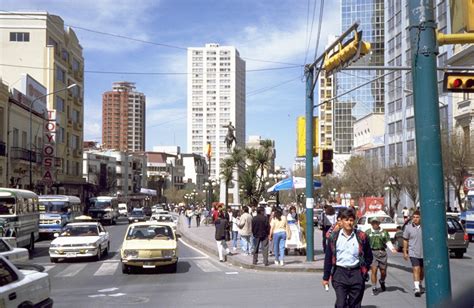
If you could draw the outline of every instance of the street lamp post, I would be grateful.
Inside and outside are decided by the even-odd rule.
[[[51,95],[64,91],[71,89],[77,86],[77,84],[72,84],[68,86],[68,87],[54,91],[38,97],[32,100],[29,105],[29,188],[31,191],[33,187],[32,172],[32,112],[33,104],[37,101],[42,99],[50,95]]]

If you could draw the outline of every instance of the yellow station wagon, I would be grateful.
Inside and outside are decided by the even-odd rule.
[[[130,273],[132,268],[155,268],[161,266],[169,266],[172,272],[176,272],[178,260],[177,241],[177,237],[172,229],[169,225],[165,225],[158,222],[149,221],[149,222],[134,223],[128,227],[121,249],[122,273]]]

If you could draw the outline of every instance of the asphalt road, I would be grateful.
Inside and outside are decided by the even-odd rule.
[[[206,255],[181,241],[179,245],[179,261],[177,274],[159,270],[152,271],[148,270],[129,275],[122,274],[118,252],[127,226],[126,222],[117,225],[105,227],[111,234],[111,252],[107,258],[101,261],[71,261],[54,264],[49,262],[48,249],[50,240],[38,242],[33,262],[43,265],[50,276],[52,284],[52,297],[56,307],[199,307],[290,307],[296,305],[302,307],[333,307],[335,296],[332,288],[327,293],[321,286],[322,273],[290,273],[260,272],[248,270],[217,262],[217,257]],[[387,281],[387,291],[376,296],[372,296],[368,285],[363,302],[364,307],[425,307],[425,296],[418,298],[413,297],[411,273],[401,269],[391,268]],[[474,249],[471,247],[465,258],[451,263],[452,276],[457,276],[453,294],[459,293],[461,287],[472,281],[474,265],[472,261]]]

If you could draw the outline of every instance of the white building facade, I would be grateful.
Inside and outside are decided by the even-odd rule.
[[[212,145],[211,168],[210,178],[218,179],[220,175],[220,163],[228,154],[225,139],[228,130],[227,126],[231,123],[235,128],[236,146],[243,146],[245,142],[245,128],[246,124],[245,115],[246,92],[245,87],[246,78],[245,67],[245,61],[241,59],[238,50],[232,46],[221,46],[217,44],[206,44],[205,47],[189,47],[187,55],[187,71],[188,75],[187,84],[187,153],[194,153],[206,156],[205,150],[208,142]]]

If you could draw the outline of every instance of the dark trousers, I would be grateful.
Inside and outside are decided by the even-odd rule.
[[[326,250],[327,244],[326,234],[330,228],[332,226],[328,225],[330,226],[323,226],[322,231],[322,241],[323,251],[325,254]]]
[[[365,288],[365,281],[362,276],[360,268],[351,269],[347,269],[340,267],[336,267],[332,280],[332,284],[336,294],[336,300],[335,307],[338,308],[348,307],[351,308],[360,308]]]
[[[264,264],[268,264],[268,255],[269,241],[267,237],[263,238],[254,238],[255,246],[254,245],[253,258],[253,264],[255,264],[257,263],[258,255],[258,251],[261,244],[262,250],[263,262]]]
[[[201,218],[200,215],[196,215],[196,222],[198,228],[200,225]]]

